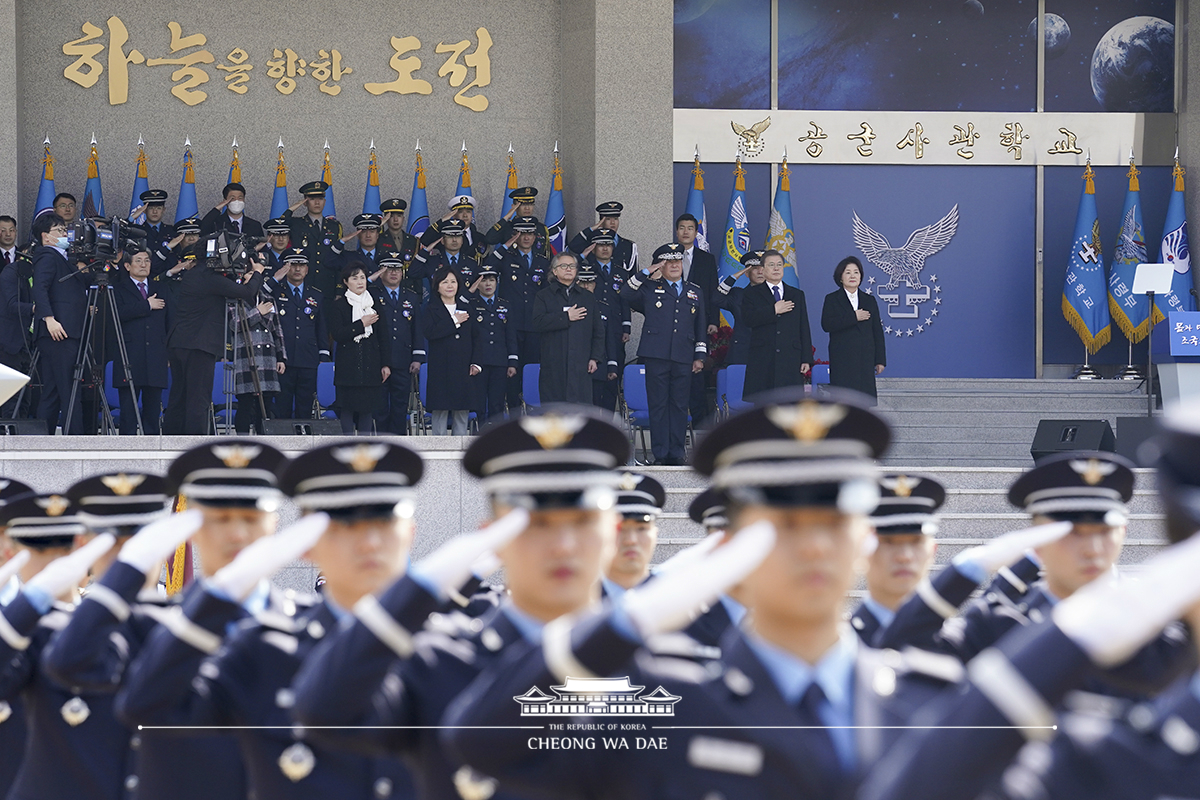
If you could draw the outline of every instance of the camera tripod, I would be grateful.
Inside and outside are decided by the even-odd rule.
[[[137,435],[144,435],[140,409],[136,400],[138,395],[132,378],[124,336],[115,302],[112,296],[113,289],[105,277],[88,289],[87,306],[79,352],[75,363],[70,398],[66,407],[64,425],[69,427],[85,367],[89,369],[102,412],[101,433],[109,435],[119,433],[104,391],[104,365],[107,361],[102,358],[97,362],[92,356],[91,346],[96,329],[96,318],[100,318],[100,352],[103,357],[106,344],[107,323],[111,320],[126,384],[135,401],[132,405],[135,417]]]
[[[239,333],[244,344],[260,415],[260,427],[267,417],[257,361],[254,354],[254,347],[243,300],[229,300],[226,305],[226,316],[224,353],[232,353],[232,360],[225,360],[222,376],[222,388],[225,399],[225,426],[227,434],[233,417],[233,404],[236,386],[236,362],[239,351]],[[229,339],[232,330],[232,343]]]

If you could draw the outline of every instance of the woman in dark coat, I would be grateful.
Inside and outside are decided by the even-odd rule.
[[[877,300],[873,295],[859,291],[863,273],[861,263],[856,257],[848,257],[839,262],[834,273],[835,281],[841,288],[825,297],[822,315],[822,328],[829,333],[830,379],[831,385],[856,390],[869,396],[874,401],[877,396],[875,378],[886,367],[885,340]]]
[[[446,435],[448,418],[452,435],[467,435],[469,411],[472,405],[472,382],[468,379],[478,372],[471,364],[476,327],[459,273],[447,266],[442,266],[434,274],[431,281],[434,292],[418,317],[418,337],[427,340],[427,379],[425,407],[432,412],[433,434]]]
[[[341,271],[346,292],[335,299],[328,307],[328,324],[330,332],[337,344],[335,356],[334,379],[339,418],[343,434],[354,434],[358,431],[371,432],[374,414],[381,409],[383,398],[382,386],[391,373],[389,340],[372,296],[367,290],[367,279],[362,262],[353,260]]]
[[[542,403],[566,402],[588,405],[593,401],[591,376],[605,360],[604,324],[597,297],[576,284],[578,269],[575,257],[567,252],[554,257],[551,272],[554,279],[535,296],[532,313],[533,328],[540,334],[541,364],[539,372],[539,395]]]

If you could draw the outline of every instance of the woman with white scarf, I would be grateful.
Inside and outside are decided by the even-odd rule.
[[[363,263],[352,260],[341,272],[346,291],[330,305],[328,323],[331,334],[337,343],[334,372],[337,410],[343,434],[372,433],[373,415],[382,408],[383,394],[382,386],[391,374],[391,351],[385,329],[371,293],[367,291],[367,279]]]

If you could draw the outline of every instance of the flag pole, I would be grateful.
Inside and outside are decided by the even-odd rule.
[[[1103,378],[1094,368],[1090,366],[1089,361],[1090,355],[1085,344],[1085,356],[1083,365],[1075,374],[1073,378],[1077,380],[1099,380]]]

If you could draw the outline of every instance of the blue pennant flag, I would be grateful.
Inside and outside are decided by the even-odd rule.
[[[1062,297],[1062,310],[1067,321],[1080,337],[1088,353],[1094,354],[1111,340],[1111,320],[1106,298],[1106,286],[1094,184],[1094,174],[1089,161],[1084,172],[1085,185],[1080,200]]]
[[[135,171],[135,177],[130,205],[130,219],[136,224],[142,224],[146,221],[144,212],[134,219],[133,212],[144,204],[140,198],[141,194],[149,190],[147,160],[144,150],[144,142],[139,139],[139,153],[137,159]]]
[[[739,259],[750,249],[750,240],[748,226],[748,214],[746,210],[745,183],[744,178],[746,174],[738,157],[734,170],[735,182],[731,195],[728,213],[718,259],[718,273],[721,280],[743,269]],[[732,314],[727,311],[721,310],[721,324],[733,326]]]
[[[290,207],[287,186],[287,179],[282,138],[279,140],[276,176],[270,212],[271,218],[279,218]]]
[[[364,197],[362,213],[367,214],[381,214],[381,203],[376,149],[372,140],[371,145],[368,172],[368,179]]]
[[[195,186],[194,163],[191,149],[190,140],[186,140],[183,168],[178,200],[175,222],[178,223],[185,219],[197,216],[198,208]]]
[[[44,143],[44,154],[42,162],[43,172],[35,205],[34,218],[42,211],[52,208],[56,192],[54,181],[54,160],[51,153],[50,141],[47,136]]]
[[[790,271],[785,269],[783,280],[789,285],[798,286],[798,272],[796,266],[796,258],[790,194],[790,173],[785,156],[780,167],[777,187],[769,222],[769,228],[765,248],[779,251],[783,256],[786,267],[791,267]]]
[[[81,216],[86,218],[95,217],[104,217],[105,213],[101,181],[99,173],[98,153],[94,136],[93,137],[88,164],[88,176],[84,192],[81,212]]]
[[[1131,159],[1128,173],[1128,189],[1121,215],[1121,225],[1110,268],[1108,283],[1108,301],[1112,317],[1130,342],[1138,343],[1145,337],[1150,329],[1149,301],[1145,295],[1135,295],[1132,290],[1137,265],[1147,261],[1147,249],[1140,206],[1139,173]]]
[[[562,172],[559,161],[557,142],[554,153],[554,162],[552,186],[547,203],[545,223],[547,227],[549,240],[548,244],[554,255],[565,251],[567,241],[565,219],[565,210],[562,193]]]
[[[703,171],[700,165],[700,157],[697,150],[694,159],[694,164],[692,172],[692,178],[687,197],[685,212],[698,219],[695,246],[707,252],[710,250],[709,243],[707,239],[707,219],[704,198],[704,190]]]
[[[334,200],[332,170],[328,140],[325,144],[323,167],[321,180],[328,186],[326,193],[326,200],[323,212],[323,216],[327,218],[336,218],[336,213]]]
[[[1176,160],[1174,171],[1175,185],[1168,205],[1161,246],[1160,263],[1172,263],[1175,270],[1172,282],[1172,292],[1155,298],[1154,324],[1172,311],[1197,311],[1196,299],[1190,292],[1194,285],[1194,272],[1191,268],[1185,211],[1184,186],[1184,170]]]
[[[416,150],[416,163],[412,193],[409,206],[409,233],[418,238],[427,230],[430,224],[429,213],[426,192],[426,178],[419,145]]]

